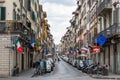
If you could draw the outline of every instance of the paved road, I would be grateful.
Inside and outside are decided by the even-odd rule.
[[[45,74],[40,76],[31,77],[33,74],[33,69],[32,69],[21,74],[17,77],[4,78],[0,78],[0,80],[98,80],[90,77],[88,76],[90,75],[88,75],[84,73],[83,73],[70,65],[67,63],[63,61],[59,61],[61,62],[56,62],[56,67],[55,65],[54,71],[53,71],[50,73]],[[104,80],[106,79],[101,79]]]

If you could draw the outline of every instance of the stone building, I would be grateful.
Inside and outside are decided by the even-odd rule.
[[[42,7],[43,6],[39,5],[39,0],[4,0],[0,0],[0,45],[1,43],[0,50],[0,76],[5,77],[12,76],[14,71],[14,67],[16,66],[19,67],[19,72],[21,72],[30,68],[31,68],[33,63],[34,57],[33,57],[35,52],[32,47],[31,47],[29,43],[31,40],[38,41],[40,36],[41,26],[41,22],[43,14]],[[24,52],[20,53],[17,52],[15,42],[18,39],[22,47],[23,51]]]
[[[76,29],[76,31],[72,33],[76,39],[76,41],[72,43],[71,41],[72,46],[75,46],[75,48],[77,47],[82,48],[82,46],[86,45],[87,47],[94,46],[99,46],[100,48],[100,52],[98,53],[94,53],[93,51],[89,51],[88,54],[90,54],[90,57],[95,63],[98,62],[102,65],[108,65],[109,67],[109,71],[115,73],[120,73],[120,64],[119,66],[120,58],[120,39],[119,35],[120,21],[120,1],[118,0],[77,0],[77,6],[78,6],[75,12],[75,19],[74,17],[75,24],[74,29]],[[101,33],[107,40],[103,46],[100,46],[97,42],[96,44],[96,40]],[[64,44],[64,48],[66,48],[65,41],[68,42],[70,41],[66,41],[67,39],[63,37],[62,39],[63,43],[61,44]],[[73,45],[75,44],[79,44],[77,46]],[[74,37],[69,37],[72,38]],[[77,35],[74,35],[75,34]]]

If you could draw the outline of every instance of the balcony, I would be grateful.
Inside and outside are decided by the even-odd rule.
[[[98,5],[97,10],[97,16],[101,16],[107,12],[110,12],[112,9],[112,4],[110,0],[104,0],[104,1],[99,4],[101,5]]]
[[[0,3],[4,3],[6,1],[4,0],[0,0]]]
[[[113,25],[106,29],[102,31],[92,38],[92,42],[95,43],[95,39],[101,34],[102,34],[107,38],[111,38],[115,36],[115,35],[119,35],[120,33],[120,23],[114,23]]]
[[[9,32],[12,34],[18,34],[22,37],[20,38],[25,38],[26,40],[30,40],[30,35],[29,31],[26,27],[26,26],[23,25],[21,21],[16,21],[10,20],[8,21],[0,21],[0,34],[7,34]],[[24,33],[27,32],[26,34]]]
[[[113,25],[103,31],[98,34],[98,35],[101,34],[102,34],[107,38],[113,37],[114,35],[118,35],[120,32],[120,25],[119,27],[120,23],[118,24],[119,23],[114,23]]]

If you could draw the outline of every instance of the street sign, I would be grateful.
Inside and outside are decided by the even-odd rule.
[[[101,46],[103,46],[107,40],[107,38],[101,34],[97,37],[96,43],[100,45]]]
[[[93,53],[99,53],[100,51],[100,47],[98,46],[93,46]]]

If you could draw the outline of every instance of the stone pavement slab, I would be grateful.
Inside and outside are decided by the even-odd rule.
[[[120,80],[120,75],[110,75],[106,76],[98,75],[89,75],[93,78],[99,79],[103,79],[114,80]]]

